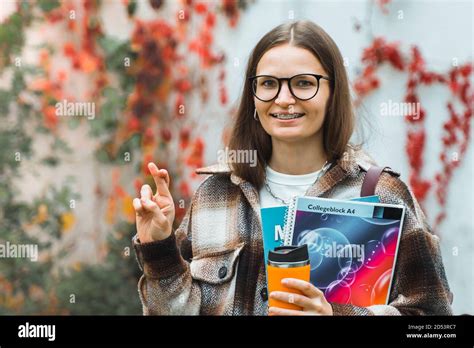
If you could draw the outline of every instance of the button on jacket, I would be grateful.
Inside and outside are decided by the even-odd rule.
[[[197,173],[209,175],[201,184],[195,193],[190,206],[180,226],[165,240],[141,244],[135,235],[133,242],[139,265],[144,273],[137,284],[144,315],[267,315],[267,300],[260,213],[258,191],[253,185],[232,173],[227,165],[218,164],[209,167],[198,169]],[[334,315],[451,315],[452,294],[449,289],[439,247],[439,238],[433,234],[420,207],[406,184],[399,179],[399,174],[386,168],[380,177],[375,192],[383,203],[406,205],[406,212],[388,305],[376,305],[368,307],[359,307],[349,304],[332,304]],[[349,146],[345,156],[331,167],[307,192],[307,196],[342,199],[358,198],[365,174],[369,167],[376,164],[368,155]]]

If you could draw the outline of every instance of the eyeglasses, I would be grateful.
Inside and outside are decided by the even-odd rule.
[[[318,92],[320,84],[320,79],[331,81],[331,79],[322,75],[312,74],[299,74],[289,78],[279,78],[268,75],[261,75],[250,77],[248,78],[251,82],[253,95],[258,99],[265,102],[272,101],[279,95],[283,81],[288,81],[288,86],[291,93],[297,99],[304,101],[313,98]]]

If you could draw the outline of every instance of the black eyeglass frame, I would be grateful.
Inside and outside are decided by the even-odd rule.
[[[293,97],[299,100],[304,101],[310,100],[316,96],[319,90],[320,86],[320,79],[324,79],[328,81],[333,81],[329,77],[317,74],[307,73],[301,73],[303,74],[298,74],[291,77],[283,78],[278,78],[274,76],[270,75],[260,75],[252,76],[248,78],[251,84],[252,93],[255,97],[261,101],[265,102],[269,102],[277,98],[280,93],[282,85],[282,81],[287,81],[289,90]],[[305,75],[306,76],[314,76],[317,80],[317,87],[316,91],[314,95],[306,99],[298,98],[293,91],[291,85],[291,80],[296,77]],[[278,90],[276,94],[273,98],[266,100],[260,98],[256,95],[255,86],[255,82],[257,77],[269,77],[277,80],[279,85],[278,86]]]

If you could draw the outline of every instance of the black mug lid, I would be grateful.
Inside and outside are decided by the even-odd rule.
[[[308,249],[306,244],[299,246],[286,246],[276,247],[274,251],[269,251],[268,260],[274,262],[299,262],[308,261],[309,257]]]

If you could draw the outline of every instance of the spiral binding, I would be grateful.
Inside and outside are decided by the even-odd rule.
[[[284,243],[285,246],[291,245],[292,241],[295,221],[297,201],[299,197],[295,196],[295,197],[291,198],[287,211],[284,217],[285,222],[284,229],[284,236],[285,234]],[[330,169],[333,164],[333,162],[326,161],[321,169],[319,174],[316,179],[313,185]],[[300,197],[305,197],[304,195]]]
[[[296,214],[296,209],[298,197],[293,197],[290,201],[289,205],[284,217],[285,224],[284,225],[284,245],[286,246],[291,245],[292,241]]]

